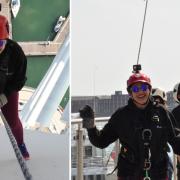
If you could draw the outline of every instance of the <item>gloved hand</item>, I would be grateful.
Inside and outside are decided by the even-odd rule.
[[[91,128],[95,127],[94,114],[94,112],[92,108],[88,105],[85,106],[81,109],[79,110],[80,116],[83,120],[82,125],[83,123],[83,128],[91,129]]]
[[[1,108],[8,102],[6,96],[4,94],[0,94],[0,108]]]

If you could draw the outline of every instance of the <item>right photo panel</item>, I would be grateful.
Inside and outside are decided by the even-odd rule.
[[[71,3],[71,148],[71,180],[180,180],[180,128],[180,78],[179,64],[180,54],[177,46],[179,42],[180,21],[178,21],[180,14],[179,8],[180,2],[176,0],[173,3],[168,0],[164,1],[120,0],[106,1],[108,0],[72,0]]]

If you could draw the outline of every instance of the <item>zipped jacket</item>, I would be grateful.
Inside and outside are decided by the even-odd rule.
[[[0,55],[0,88],[1,92],[0,93],[4,93],[7,97],[11,92],[21,90],[25,83],[27,78],[26,77],[27,60],[25,55],[22,49],[15,41],[8,39],[7,40],[5,48]]]

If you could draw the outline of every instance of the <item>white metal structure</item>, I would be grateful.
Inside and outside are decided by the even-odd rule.
[[[63,45],[54,59],[52,63],[47,72],[34,93],[31,97],[30,99],[24,107],[21,113],[21,118],[25,127],[31,127],[35,125],[36,123],[40,123],[41,126],[48,127],[50,123],[50,120],[55,111],[57,110],[58,106],[62,99],[69,85],[69,34],[63,44]]]
[[[26,161],[29,170],[32,175],[33,180],[51,180],[49,179],[56,180],[69,180],[69,143],[68,139],[69,135],[68,133],[59,135],[55,134],[39,132],[40,131],[24,130],[25,140],[28,149],[31,157],[30,161]],[[24,180],[24,178],[16,158],[4,127],[0,127],[0,141],[3,145],[0,152],[0,168],[1,172],[0,175],[0,179],[5,180]]]

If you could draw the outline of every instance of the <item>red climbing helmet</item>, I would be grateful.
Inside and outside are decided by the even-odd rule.
[[[128,93],[130,88],[133,84],[134,84],[138,82],[147,83],[151,88],[151,82],[150,78],[146,75],[142,73],[138,72],[139,73],[133,73],[129,78],[127,81],[127,87]]]
[[[0,15],[0,39],[5,39],[9,38],[9,26],[8,21],[6,17],[2,15]]]

